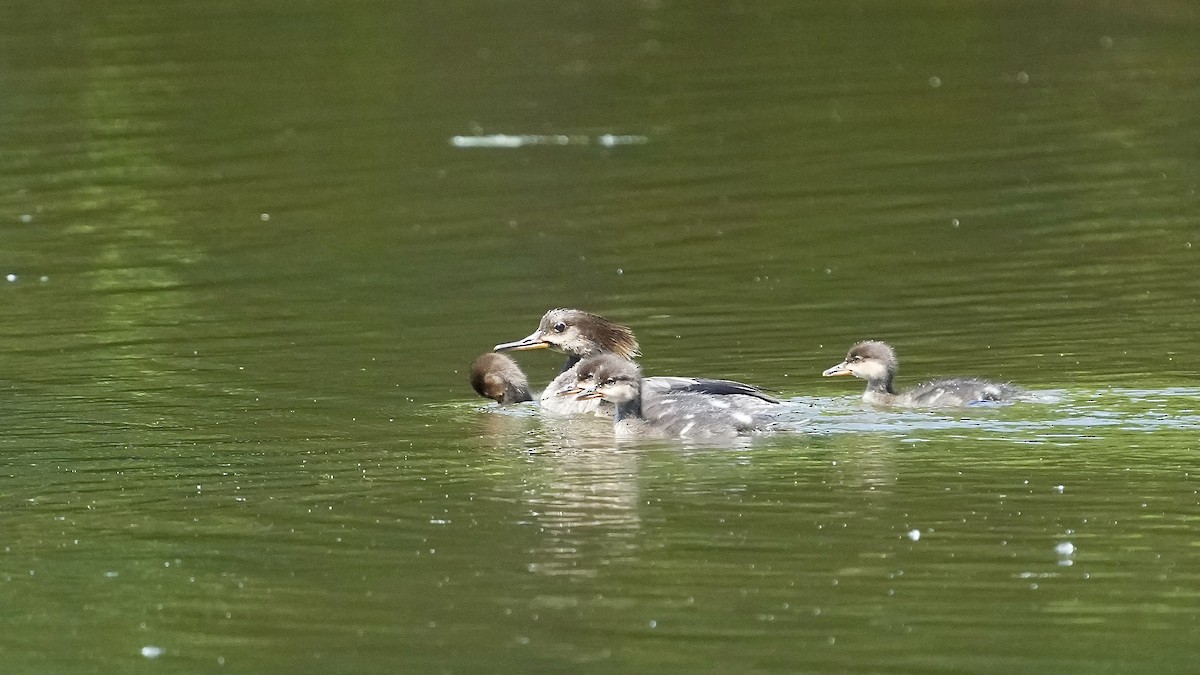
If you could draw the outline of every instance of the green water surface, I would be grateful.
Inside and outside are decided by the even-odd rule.
[[[1200,72],[1196,56],[1200,11],[1190,2],[603,2],[14,2],[0,6],[0,665],[3,673],[1054,672],[1188,672],[1200,662],[1200,307]],[[547,308],[588,308],[634,327],[648,374],[700,374],[757,383],[782,396],[805,430],[713,448],[666,442],[615,445],[603,420],[548,420],[529,407],[502,411],[471,395],[465,366],[494,344],[527,336]],[[902,357],[901,385],[932,375],[973,374],[1021,383],[1035,401],[954,411],[880,411],[860,403],[860,381],[818,377],[861,338],[888,339]],[[571,143],[509,148],[455,148],[453,136],[568,134]],[[561,358],[536,351],[518,357],[536,385],[553,377]],[[603,147],[601,134],[634,135],[638,144]]]

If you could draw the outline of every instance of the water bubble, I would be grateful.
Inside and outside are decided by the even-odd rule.
[[[918,541],[921,535],[919,529],[912,529],[905,534],[910,540],[914,541]]]
[[[1072,566],[1074,562],[1073,558],[1076,548],[1071,542],[1061,542],[1055,546],[1055,552],[1059,555],[1058,566]]]
[[[1016,81],[1020,84],[1027,84],[1029,81],[1029,76],[1026,72],[1022,71],[1017,73],[1016,77]]]
[[[935,89],[940,87],[942,85],[942,81],[939,77],[935,76],[931,76],[928,81],[930,87]]]
[[[140,652],[143,657],[153,660],[161,656],[164,652],[163,648],[151,645],[146,645],[141,648]]]

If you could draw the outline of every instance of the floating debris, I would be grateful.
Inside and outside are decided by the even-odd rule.
[[[596,136],[559,134],[555,135],[527,134],[491,134],[485,135],[453,136],[450,140],[451,145],[458,148],[515,148],[544,145],[557,146],[579,146],[598,145],[604,147],[612,147],[630,145],[641,145],[648,142],[648,137],[640,135],[621,135],[605,134]]]

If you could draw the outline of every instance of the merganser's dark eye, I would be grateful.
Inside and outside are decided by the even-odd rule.
[[[615,384],[617,382],[616,378],[608,378],[604,383],[604,384],[609,385]]]
[[[559,333],[563,333],[567,327],[565,323],[559,322],[554,325],[553,328],[554,332]]]

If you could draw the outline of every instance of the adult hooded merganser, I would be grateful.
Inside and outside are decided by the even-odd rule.
[[[864,341],[851,346],[844,361],[824,371],[822,375],[826,377],[851,375],[868,381],[863,397],[864,402],[876,405],[891,405],[909,407],[961,406],[982,402],[1009,402],[1022,393],[1022,389],[1007,383],[1000,383],[972,377],[952,378],[942,378],[922,383],[908,392],[896,393],[892,382],[898,367],[898,361],[894,349],[888,344],[878,341]]]
[[[521,340],[495,345],[494,352],[551,349],[566,354],[567,358],[560,373],[541,393],[540,404],[546,410],[557,413],[576,413],[611,414],[612,407],[598,398],[580,400],[558,394],[576,387],[579,379],[575,370],[582,359],[602,354],[611,354],[628,361],[638,356],[638,343],[630,329],[600,316],[576,309],[559,308],[548,311],[542,318],[536,331]],[[776,399],[751,386],[729,381],[687,377],[644,377],[646,388],[658,391],[699,391],[710,394],[731,396],[735,399],[755,399],[753,405],[764,407],[778,403]]]
[[[502,405],[514,404],[532,400],[526,376],[513,359],[502,354],[486,353],[477,358],[472,364],[470,374],[470,384],[480,396],[493,399]]]
[[[726,395],[705,392],[700,389],[665,389],[648,387],[636,363],[612,354],[602,354],[582,360],[577,366],[578,386],[557,394],[563,396],[578,392],[577,398],[585,400],[605,400],[615,406],[614,427],[617,437],[658,437],[703,438],[729,437],[768,429],[772,419],[763,413],[762,404],[749,411]],[[753,389],[739,383],[724,381],[709,381],[740,389]],[[764,404],[762,400],[748,396],[738,397]]]

